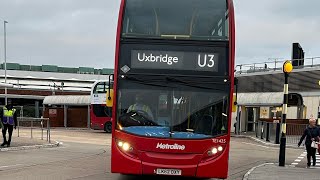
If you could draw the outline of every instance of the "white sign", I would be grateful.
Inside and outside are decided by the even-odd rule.
[[[91,98],[91,104],[106,104],[106,93],[101,93],[103,94],[93,94]]]
[[[131,68],[146,69],[159,69],[182,70],[190,70],[216,72],[218,72],[218,66],[219,54],[214,52],[194,52],[174,51],[140,50],[131,50]]]
[[[161,149],[167,149],[180,150],[184,150],[185,148],[185,146],[184,145],[180,145],[176,144],[176,143],[172,145],[166,144],[158,143],[156,147],[158,150],[158,148]]]
[[[260,107],[260,118],[267,119],[269,118],[270,108],[268,107]]]
[[[56,117],[57,115],[57,109],[49,109],[49,117]]]
[[[181,175],[181,173],[182,175],[181,170],[177,169],[157,169],[156,172],[156,174],[161,175]]]
[[[225,144],[227,142],[226,139],[212,139],[213,143],[218,143]]]

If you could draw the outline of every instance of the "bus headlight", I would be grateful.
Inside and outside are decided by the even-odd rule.
[[[122,147],[123,146],[123,142],[119,141],[118,144],[119,147]]]
[[[130,147],[131,146],[127,143],[124,143],[122,147],[123,150],[128,151]]]
[[[129,143],[121,141],[117,141],[119,142],[117,143],[120,148],[125,151],[129,151],[128,150],[132,151],[133,149],[130,145]]]
[[[217,154],[218,150],[217,148],[214,148],[210,151],[212,151],[212,154]]]
[[[127,142],[120,140],[116,140],[116,144],[121,152],[122,152],[128,156],[133,157],[131,158],[139,159],[137,150],[133,148],[133,146]]]
[[[223,145],[218,145],[216,146],[215,146],[207,150],[205,154],[203,156],[201,162],[204,162],[209,161],[215,158],[216,158],[222,154],[225,148]]]

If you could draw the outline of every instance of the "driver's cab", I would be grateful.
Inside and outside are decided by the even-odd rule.
[[[133,102],[128,108],[127,111],[127,113],[134,112],[138,113],[143,116],[150,120],[154,120],[154,114],[151,109],[149,105],[150,104],[146,102],[146,98],[147,99],[145,95],[141,93],[136,93],[138,94],[135,94]]]
[[[165,127],[182,124],[186,117],[187,104],[191,102],[186,103],[186,98],[181,96],[179,98],[176,94],[174,97],[166,91],[160,92],[162,91],[154,91],[156,92],[149,91],[148,93],[130,92],[121,95],[123,99],[127,100],[121,102],[122,110],[121,114],[123,115],[131,112],[135,112],[142,116],[143,116],[152,121],[156,124],[160,126],[167,126]]]
[[[127,100],[121,102],[122,110],[121,114],[123,115],[128,114],[135,112],[144,117],[152,121],[156,124],[162,126],[169,126],[169,120],[170,122],[168,115],[168,107],[167,94],[163,93],[163,94],[148,92],[149,93],[129,92],[125,94],[121,94],[122,98]]]

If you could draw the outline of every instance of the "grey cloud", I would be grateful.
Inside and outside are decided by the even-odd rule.
[[[114,62],[115,35],[119,4],[120,0],[109,2],[111,1],[63,0],[48,1],[38,0],[12,0],[0,2],[0,18],[10,22],[7,26],[8,56],[8,61],[21,63],[42,64],[55,64],[63,66],[82,66],[105,67],[113,68]],[[1,43],[0,59],[3,59],[3,43]],[[0,34],[4,33],[1,27]],[[3,42],[2,35],[0,41]]]
[[[304,49],[307,57],[319,56],[319,45],[320,37],[319,33],[320,25],[320,14],[317,9],[320,5],[320,1],[314,0],[303,1],[295,0],[261,0],[257,1],[253,0],[235,0],[236,12],[237,42],[237,64],[252,62],[263,62],[268,60],[268,58],[279,57],[286,59],[291,59],[291,47],[293,42],[300,42]]]

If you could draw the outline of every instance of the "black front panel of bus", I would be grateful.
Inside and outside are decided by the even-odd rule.
[[[203,76],[228,76],[229,74],[228,70],[229,64],[229,50],[227,42],[212,43],[188,42],[177,42],[173,41],[169,42],[152,42],[122,41],[120,48],[119,69],[119,74],[148,74],[171,75],[180,75]]]

